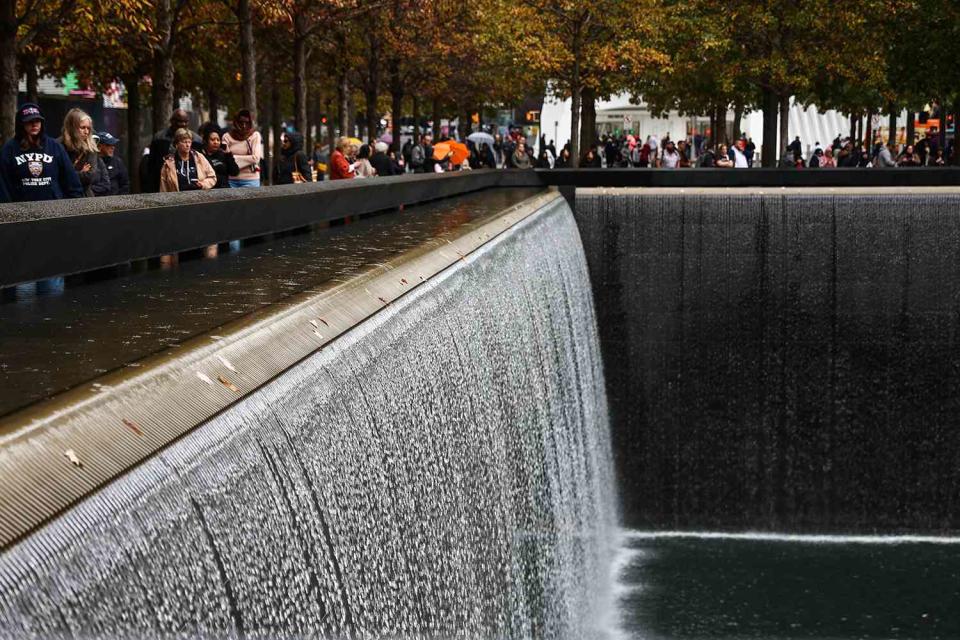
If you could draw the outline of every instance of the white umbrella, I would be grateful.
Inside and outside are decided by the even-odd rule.
[[[494,137],[488,133],[482,132],[475,132],[466,137],[467,139],[473,142],[478,146],[482,145],[484,143],[488,143],[492,149],[494,142]]]

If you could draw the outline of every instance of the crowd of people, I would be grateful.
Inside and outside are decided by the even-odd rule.
[[[92,117],[80,109],[72,109],[66,113],[59,137],[53,137],[46,129],[46,120],[37,103],[25,103],[17,111],[15,136],[0,148],[0,201],[14,202],[129,194],[132,188],[127,166],[116,153],[120,140],[108,131],[95,132]],[[219,188],[253,188],[261,186],[263,144],[250,112],[242,109],[234,116],[231,127],[225,131],[215,124],[207,123],[196,133],[189,129],[188,113],[179,109],[173,112],[168,126],[153,137],[138,165],[141,192],[156,192],[204,190]],[[281,184],[311,179],[311,169],[302,151],[302,138],[292,132],[283,135],[283,151],[275,166],[274,181]]]
[[[582,154],[579,166],[585,168],[653,168],[678,169],[694,167],[709,168],[752,168],[758,159],[757,148],[752,139],[744,135],[729,146],[722,143],[714,145],[708,140],[697,137],[674,142],[667,134],[662,140],[653,134],[642,143],[632,135],[604,136]],[[779,168],[856,168],[877,167],[881,168],[926,166],[939,167],[951,164],[954,151],[951,138],[947,140],[946,150],[940,147],[937,127],[930,127],[916,144],[885,143],[881,136],[876,136],[871,144],[838,135],[828,146],[816,141],[805,159],[803,152],[803,145],[798,135],[786,148],[778,163]],[[545,146],[546,156],[543,151],[535,166],[564,168],[569,166],[569,146],[565,146],[559,155],[553,155],[552,143]]]
[[[287,129],[281,135],[281,149],[272,166],[272,184],[290,184],[323,180],[365,179],[409,173],[437,173],[483,169],[549,169],[573,167],[569,143],[559,150],[541,137],[537,155],[519,128],[511,128],[506,135],[474,132],[461,141],[443,134],[435,141],[432,131],[407,139],[397,154],[388,133],[364,143],[355,138],[341,137],[331,146],[317,143],[308,157],[301,133]],[[16,112],[16,135],[0,148],[0,200],[10,202],[127,194],[132,190],[127,166],[115,153],[120,140],[107,131],[95,132],[92,118],[79,108],[68,111],[58,138],[47,134],[44,116],[36,103],[25,103]],[[250,110],[238,110],[226,131],[213,122],[200,126],[198,132],[190,131],[188,114],[180,109],[173,111],[168,127],[154,135],[137,168],[142,192],[192,191],[225,188],[259,188],[264,170],[263,141]],[[581,154],[580,168],[749,168],[757,161],[757,146],[744,134],[732,145],[710,143],[699,136],[676,141],[651,135],[644,141],[628,134],[603,136]],[[782,168],[941,166],[951,163],[953,148],[940,149],[938,132],[933,127],[915,144],[885,144],[878,135],[871,145],[838,136],[829,146],[816,143],[805,159],[799,136],[786,147],[778,165]]]

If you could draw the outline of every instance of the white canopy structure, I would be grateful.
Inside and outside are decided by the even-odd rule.
[[[600,132],[627,131],[643,139],[650,135],[655,135],[662,139],[666,133],[674,140],[684,139],[695,132],[704,132],[708,127],[708,117],[681,116],[678,112],[671,112],[664,118],[654,116],[641,99],[638,104],[631,103],[629,94],[620,94],[597,103],[597,126]],[[789,116],[789,135],[783,146],[799,135],[806,155],[814,148],[816,143],[829,144],[838,134],[844,136],[849,134],[850,122],[847,116],[831,109],[821,114],[814,104],[806,108],[792,101]],[[570,137],[571,99],[561,101],[547,96],[541,114],[541,130],[547,141],[554,140],[558,149],[568,142]],[[759,148],[763,143],[762,116],[759,110],[743,115],[741,129]],[[733,110],[727,113],[727,121],[732,124],[734,116]],[[899,117],[899,122],[905,123],[905,113]]]

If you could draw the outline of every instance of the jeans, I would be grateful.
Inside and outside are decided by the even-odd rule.
[[[239,180],[232,178],[228,179],[230,189],[231,188],[258,188],[261,186],[259,180],[255,181],[247,180]]]

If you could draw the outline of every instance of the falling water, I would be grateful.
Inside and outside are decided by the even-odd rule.
[[[637,190],[577,193],[577,215],[594,283],[625,522],[632,527],[659,529],[857,533],[955,534],[960,528],[960,438],[955,437],[960,414],[960,301],[957,285],[960,280],[960,194],[955,190],[828,190]]]
[[[560,199],[357,328],[0,555],[0,636],[7,637],[225,637],[579,638],[596,637],[605,604],[617,519],[604,385],[591,293],[582,247],[569,209]]]

